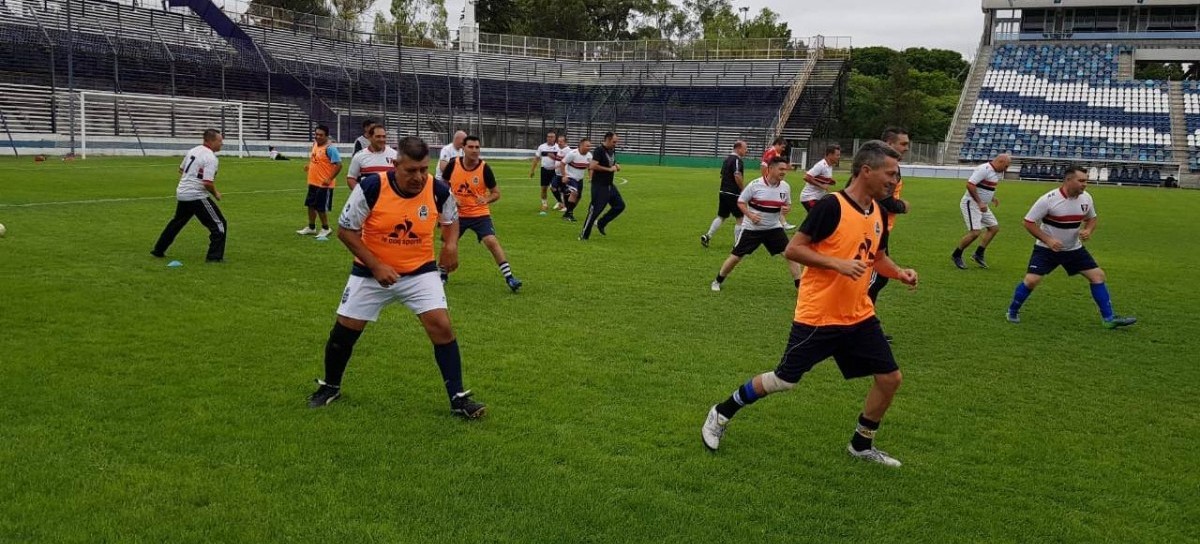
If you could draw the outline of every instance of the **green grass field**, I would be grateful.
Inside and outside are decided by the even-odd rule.
[[[736,541],[1011,542],[1195,542],[1200,519],[1197,327],[1199,248],[1186,227],[1200,207],[1200,192],[1093,187],[1101,220],[1090,249],[1108,273],[1117,311],[1142,319],[1130,330],[1104,331],[1083,279],[1055,272],[1031,298],[1017,327],[1002,316],[1032,246],[1019,218],[1050,185],[1009,182],[1000,189],[1002,231],[989,252],[992,269],[956,270],[947,256],[963,230],[957,206],[963,184],[946,180],[905,180],[912,209],[892,237],[893,256],[923,276],[918,292],[893,284],[881,295],[880,312],[907,380],[876,441],[906,465],[893,470],[852,460],[844,450],[869,382],[844,382],[832,362],[821,365],[794,390],[742,411],[715,456],[702,447],[698,431],[708,409],[750,376],[774,368],[786,341],[796,296],[783,261],[756,254],[739,267],[719,294],[708,287],[733,238],[728,224],[707,251],[697,241],[716,211],[716,171],[630,166],[621,189],[630,207],[605,236],[579,243],[577,226],[537,215],[536,185],[524,164],[497,164],[504,197],[493,209],[501,240],[525,289],[509,293],[485,248],[464,238],[460,268],[448,287],[452,316],[463,350],[467,386],[491,407],[487,419],[467,423],[450,416],[429,342],[407,309],[393,306],[360,340],[346,379],[346,398],[324,410],[305,409],[351,260],[344,247],[294,235],[304,224],[302,162],[224,159],[218,181],[231,230],[226,264],[203,264],[207,232],[193,221],[168,254],[186,265],[173,270],[147,253],[172,211],[177,159],[95,159],[73,163],[0,160],[0,220],[9,230],[0,241],[0,423],[0,542],[725,542]]]

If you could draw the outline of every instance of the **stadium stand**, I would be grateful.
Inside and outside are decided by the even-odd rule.
[[[954,122],[947,137],[946,163],[978,163],[1005,151],[1014,154],[1020,177],[1051,180],[1066,164],[1079,163],[1094,167],[1098,181],[1158,185],[1167,176],[1200,171],[1196,145],[1200,138],[1200,91],[1194,81],[1179,82],[1134,80],[1135,62],[1160,59],[1167,61],[1200,60],[1200,27],[1195,20],[1200,12],[1194,2],[1184,8],[1091,6],[1079,1],[1066,7],[1052,0],[1022,2],[1019,10],[1003,0],[982,0],[988,24],[966,84]],[[1160,0],[1157,4],[1184,5],[1188,2]]]
[[[192,130],[197,119],[181,118],[169,107],[142,107],[135,99],[139,94],[209,98],[244,102],[247,138],[264,150],[267,142],[306,141],[310,128],[317,123],[331,125],[344,141],[354,139],[359,119],[373,117],[436,141],[458,127],[481,133],[491,146],[530,147],[542,139],[545,130],[565,127],[572,138],[614,129],[624,133],[623,148],[632,153],[718,157],[738,138],[762,143],[782,131],[800,144],[819,129],[845,83],[848,67],[848,40],[840,39],[838,49],[813,48],[786,56],[712,60],[660,60],[644,55],[609,60],[572,42],[550,58],[514,53],[512,49],[480,47],[477,53],[438,47],[408,47],[346,39],[259,17],[219,11],[210,0],[171,0],[192,9],[161,10],[143,5],[95,0],[43,0],[9,5],[15,15],[0,21],[0,69],[5,81],[21,85],[21,98],[0,98],[0,113],[17,120],[7,130],[64,133],[78,129],[66,123],[70,90],[66,89],[66,57],[73,54],[75,89],[128,93],[126,112],[115,106],[113,116],[95,129],[116,135],[133,133],[172,136]],[[72,9],[69,33],[66,9]]]

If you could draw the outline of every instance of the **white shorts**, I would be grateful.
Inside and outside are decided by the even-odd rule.
[[[981,230],[990,227],[998,226],[998,221],[989,206],[988,212],[982,212],[973,200],[964,198],[959,206],[965,223],[968,230],[972,231]]]
[[[447,302],[443,286],[438,272],[434,271],[418,275],[402,277],[390,287],[383,287],[373,278],[350,276],[337,311],[338,315],[353,319],[373,322],[377,321],[382,309],[395,302],[401,302],[415,314],[419,315],[436,309],[447,309]]]

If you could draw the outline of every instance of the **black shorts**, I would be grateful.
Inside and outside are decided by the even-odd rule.
[[[1086,249],[1082,247],[1076,250],[1055,252],[1051,249],[1040,246],[1035,246],[1031,256],[1027,270],[1029,274],[1044,276],[1054,271],[1057,267],[1062,266],[1070,276],[1076,275],[1084,271],[1100,267]]]
[[[824,360],[832,356],[846,380],[880,374],[888,374],[899,369],[879,321],[876,317],[872,317],[856,325],[814,327],[794,322],[786,350],[775,373],[780,379],[790,383],[797,383],[805,373]]]
[[[472,218],[464,218],[460,217],[460,228],[459,239],[469,230],[474,231],[477,237],[477,241],[482,241],[485,237],[497,235],[492,220],[490,216]]]
[[[723,219],[732,216],[737,219],[741,219],[744,215],[738,205],[739,195],[730,194],[720,191],[719,196],[718,209],[717,216]]]
[[[541,168],[540,187],[549,187],[552,183],[555,176],[555,170],[551,169]]]
[[[334,187],[320,187],[309,185],[305,201],[305,206],[314,210],[328,212],[332,210],[333,204],[333,197]]]
[[[751,254],[761,246],[765,246],[771,255],[777,255],[785,252],[789,239],[783,227],[764,231],[747,229],[743,231],[737,244],[732,251],[732,256],[743,257]]]

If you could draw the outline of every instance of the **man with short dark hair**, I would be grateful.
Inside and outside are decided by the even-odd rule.
[[[898,173],[896,181],[887,195],[879,201],[880,206],[887,212],[889,233],[893,229],[898,215],[909,213],[909,203],[901,199],[903,184],[902,176]],[[907,130],[897,127],[888,127],[883,133],[882,140],[903,157],[907,152],[911,144]],[[889,282],[888,277],[873,273],[870,283],[869,295],[873,303],[877,302],[878,295]],[[890,248],[884,251],[890,251]]]
[[[379,175],[394,170],[397,155],[396,150],[387,145],[387,132],[385,128],[379,125],[373,125],[366,130],[370,140],[369,146],[356,154],[352,157],[347,177],[347,184],[350,190],[354,189],[358,182],[359,177],[374,174]]]
[[[787,159],[785,153],[787,146],[787,142],[786,138],[779,136],[774,139],[772,143],[764,152],[761,159],[760,169],[762,177],[766,177],[769,165],[773,158],[780,157]],[[783,225],[786,230],[794,230],[796,226],[788,222],[785,215],[783,219]],[[790,159],[789,161],[789,169],[790,167]]]
[[[605,228],[625,210],[625,203],[615,183],[615,175],[621,168],[616,159],[616,150],[620,137],[614,132],[607,132],[604,136],[604,141],[592,159],[590,165],[592,176],[591,200],[580,238],[583,242],[589,239],[593,225],[601,235],[607,235]],[[609,211],[601,217],[605,207],[610,207]]]
[[[325,239],[331,232],[327,215],[332,209],[336,179],[342,168],[340,154],[336,146],[331,144],[328,137],[328,127],[321,125],[314,130],[314,143],[310,152],[310,158],[304,169],[307,174],[307,192],[305,202],[308,212],[308,227],[298,230],[296,234],[305,235],[316,234],[318,239]],[[315,219],[319,216],[322,226],[320,232],[315,229]]]
[[[338,237],[356,258],[324,351],[325,380],[317,380],[319,387],[308,399],[309,408],[323,407],[340,398],[344,374],[356,343],[368,323],[377,320],[383,308],[397,302],[404,304],[417,316],[432,343],[452,412],[470,420],[484,415],[487,406],[472,399],[472,392],[463,388],[461,354],[449,317],[444,289],[438,275],[438,264],[451,271],[457,268],[458,217],[455,200],[448,186],[433,179],[429,172],[429,147],[418,138],[407,137],[399,141],[399,156],[394,170],[363,177],[349,198],[340,217]],[[434,237],[440,226],[443,243],[439,258],[435,260]]]
[[[546,141],[537,148],[531,164],[530,176],[532,179],[540,164],[540,190],[541,204],[540,215],[546,215],[548,208],[547,193],[552,188],[557,159],[560,149],[558,145],[558,137],[554,131],[549,131],[546,136]],[[561,205],[561,196],[556,188],[552,193],[557,202]],[[560,207],[556,204],[556,210]]]
[[[1088,280],[1092,296],[1101,314],[1103,327],[1113,329],[1136,324],[1137,318],[1115,315],[1106,282],[1106,275],[1082,243],[1091,239],[1097,223],[1097,214],[1091,195],[1087,193],[1088,171],[1079,165],[1067,168],[1062,184],[1038,199],[1024,218],[1025,228],[1036,240],[1024,280],[1017,287],[1005,318],[1012,323],[1020,323],[1019,312],[1025,302],[1045,276],[1062,266],[1069,276],[1082,275]]]
[[[574,211],[581,199],[584,182],[592,162],[591,141],[587,138],[582,138],[576,149],[568,151],[562,161],[561,169],[562,185],[561,191],[564,202],[564,212],[562,217],[563,221],[576,222]]]
[[[719,192],[717,217],[713,220],[707,233],[701,236],[700,240],[703,247],[708,247],[711,239],[726,219],[733,215],[735,221],[734,226],[734,243],[737,244],[742,231],[743,212],[737,201],[744,188],[744,160],[748,147],[745,141],[739,140],[734,144],[732,152],[723,163],[720,175],[721,179]]]
[[[817,162],[811,169],[807,171],[804,178],[805,184],[800,196],[801,202],[806,210],[811,210],[819,200],[827,196],[836,183],[833,177],[833,169],[840,165],[841,147],[837,144],[833,144],[826,147],[823,159]]]
[[[464,155],[452,161],[443,172],[444,177],[454,195],[460,220],[459,238],[468,230],[474,231],[478,241],[486,247],[493,256],[499,269],[511,291],[515,293],[521,288],[522,282],[514,276],[504,251],[498,240],[490,213],[490,205],[500,199],[500,193],[495,175],[489,165],[481,159],[481,139],[470,135],[464,139]],[[448,273],[443,273],[443,281],[448,280]]]
[[[899,154],[881,141],[864,143],[853,159],[856,182],[815,205],[789,244],[784,256],[804,266],[791,333],[782,360],[775,370],[751,378],[724,401],[711,407],[701,431],[705,447],[716,452],[729,422],[739,410],[765,396],[794,389],[802,376],[822,361],[832,356],[846,379],[873,376],[874,380],[847,449],[853,457],[893,467],[901,466],[900,461],[874,447],[874,437],[903,379],[867,293],[870,271],[875,270],[915,288],[919,279],[915,270],[899,268],[887,255],[886,214],[875,201],[886,196],[899,174]]]
[[[369,129],[379,123],[372,119],[367,119],[361,122],[362,133],[363,134],[356,138],[354,150],[352,156],[364,149],[370,147],[371,142]]]
[[[765,246],[771,256],[783,253],[788,245],[788,237],[783,225],[782,218],[791,208],[791,188],[784,179],[789,168],[788,161],[782,157],[774,157],[769,164],[767,177],[758,179],[748,184],[738,198],[737,205],[743,215],[744,229],[729,257],[725,260],[710,287],[714,291],[721,291],[724,281],[742,259],[756,251],[758,247]],[[801,265],[788,259],[788,266],[798,289],[802,270]]]
[[[224,258],[227,234],[227,223],[216,202],[223,197],[214,185],[219,161],[215,154],[221,150],[223,143],[223,134],[214,128],[203,131],[203,144],[190,149],[179,166],[180,179],[176,190],[177,206],[173,217],[165,227],[151,252],[153,256],[161,258],[185,226],[195,217],[210,231],[210,242],[206,257],[206,262],[221,262]]]

